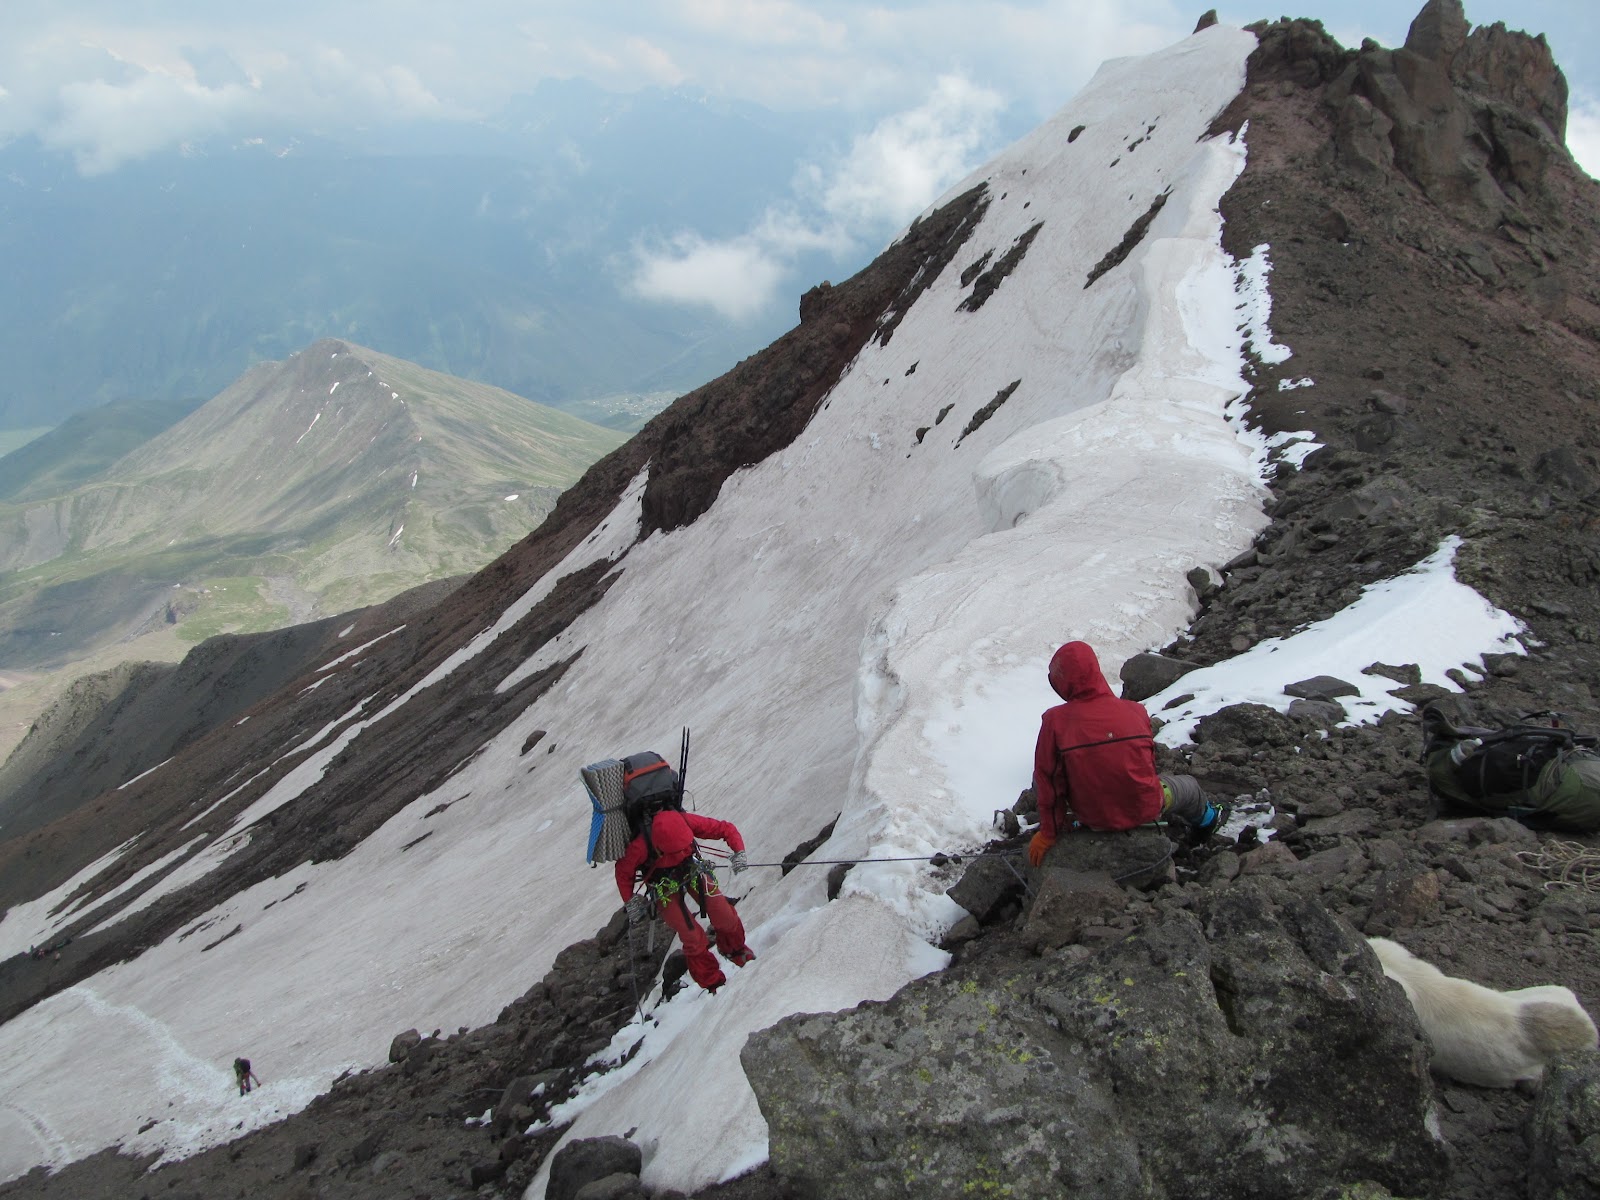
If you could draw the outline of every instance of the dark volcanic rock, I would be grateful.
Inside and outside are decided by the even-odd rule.
[[[1022,868],[1032,879],[1041,881],[1053,871],[1065,871],[1080,875],[1104,874],[1120,885],[1142,889],[1157,887],[1173,878],[1173,844],[1162,834],[1146,827],[1124,832],[1100,832],[1078,829],[1065,833],[1049,851],[1041,868],[1035,869],[1023,864]]]
[[[1361,937],[1311,903],[1277,904],[1242,885],[1209,901],[1200,917],[1177,913],[1079,962],[1050,957],[995,978],[958,969],[910,985],[890,1001],[839,1014],[792,1017],[751,1037],[741,1057],[769,1125],[773,1169],[811,1196],[919,1197],[999,1189],[1024,1197],[1313,1195],[1320,1189],[1374,1179],[1399,1195],[1430,1192],[1445,1164],[1444,1148],[1428,1130],[1432,1093],[1424,1043],[1401,991],[1385,980]]]
[[[1200,720],[1197,724],[1194,735],[1196,743],[1229,743],[1252,747],[1286,746],[1298,740],[1295,725],[1290,718],[1265,705],[1249,703],[1228,706]]]
[[[1590,1051],[1562,1056],[1546,1071],[1537,1102],[1530,1116],[1527,1132],[1529,1156],[1529,1200],[1572,1200],[1600,1195],[1600,1052]]]
[[[981,924],[989,924],[1005,915],[1009,907],[1013,913],[1024,884],[1016,872],[999,857],[986,856],[975,859],[963,873],[962,878],[948,891],[948,896],[968,912]]]
[[[1298,698],[1332,700],[1342,696],[1360,695],[1360,689],[1345,681],[1331,676],[1321,675],[1286,685],[1283,689],[1285,694]]]
[[[642,1155],[638,1146],[622,1138],[615,1136],[575,1140],[562,1147],[553,1158],[546,1193],[547,1200],[574,1200],[586,1186],[619,1174],[631,1176],[636,1181],[642,1165]]]
[[[411,1051],[422,1041],[420,1032],[413,1028],[397,1035],[392,1039],[388,1054],[388,1062],[393,1063],[403,1062]]]
[[[1142,701],[1158,693],[1195,668],[1195,664],[1154,653],[1135,654],[1123,663],[1119,673],[1123,698],[1138,701]]]
[[[1079,941],[1090,927],[1107,925],[1127,908],[1127,894],[1104,872],[1081,873],[1062,869],[1054,869],[1044,874],[1028,912],[1025,934],[1032,943],[1042,949],[1054,949]]]

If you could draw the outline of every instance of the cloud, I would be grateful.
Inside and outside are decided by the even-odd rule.
[[[958,76],[940,77],[927,99],[917,107],[888,117],[856,140],[841,160],[829,167],[807,164],[797,174],[795,198],[785,205],[770,207],[752,229],[734,238],[714,241],[692,232],[679,233],[664,246],[637,246],[629,291],[649,300],[706,306],[733,320],[749,320],[774,303],[789,271],[803,253],[822,251],[839,258],[856,250],[864,240],[896,232],[966,172],[993,136],[995,118],[1004,105],[1001,97]]]
[[[647,84],[674,86],[684,81],[688,76],[674,61],[670,53],[643,37],[629,36],[616,45],[583,41],[577,46],[574,61],[585,63],[593,73],[610,82],[623,85],[630,89]],[[532,40],[536,35],[531,23],[526,23],[520,32]],[[542,54],[550,56],[551,48],[546,42],[535,42]]]
[[[5,0],[0,52],[0,142],[29,133],[70,150],[92,169],[103,169],[219,128],[230,137],[258,134],[265,123],[301,123],[334,134],[418,116],[443,119],[487,117],[542,78],[578,75],[616,91],[635,91],[643,84],[691,85],[719,98],[751,100],[786,112],[817,108],[859,113],[863,121],[920,105],[939,76],[958,77],[1022,98],[1031,117],[1056,108],[1106,55],[1147,50],[1186,33],[1172,0],[901,0],[863,5],[851,0],[567,0],[462,0],[447,6],[424,0],[277,0],[270,8],[228,0],[198,7],[189,0],[72,0]],[[892,206],[892,197],[857,194],[851,203]],[[141,113],[152,123],[132,129],[128,113]]]
[[[716,34],[733,41],[776,46],[799,46],[811,51],[822,49],[837,51],[847,43],[848,29],[843,22],[829,19],[810,8],[780,0],[685,0],[682,10],[690,25],[706,33]]]
[[[754,235],[712,243],[690,232],[677,235],[669,246],[659,251],[639,250],[637,267],[629,290],[644,299],[709,307],[730,320],[741,321],[753,317],[772,301],[785,270],[781,257]]]
[[[887,224],[903,225],[922,210],[938,193],[968,170],[974,154],[993,132],[995,119],[1006,104],[999,94],[974,85],[960,76],[941,76],[926,104],[888,118],[856,143],[825,189],[823,203],[828,213],[849,228]]]
[[[188,29],[131,28],[78,24],[63,19],[48,21],[0,42],[0,75],[6,90],[0,97],[0,144],[31,134],[44,146],[70,154],[84,175],[102,174],[150,154],[212,135],[243,136],[270,121],[348,125],[461,114],[441,101],[411,65],[369,57],[359,60],[325,43],[301,44],[288,51],[235,34],[232,42]]]
[[[249,89],[234,84],[213,90],[173,76],[149,73],[121,86],[97,80],[67,84],[58,92],[56,114],[38,133],[44,145],[72,153],[79,171],[85,175],[103,174],[154,151],[223,129],[230,114],[250,103]]]
[[[1580,167],[1593,178],[1600,179],[1600,101],[1586,94],[1574,93],[1569,109],[1566,139],[1568,149]]]

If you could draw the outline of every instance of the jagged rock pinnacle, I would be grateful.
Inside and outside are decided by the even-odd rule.
[[[1447,66],[1466,44],[1470,27],[1460,0],[1428,0],[1410,26],[1404,49]]]

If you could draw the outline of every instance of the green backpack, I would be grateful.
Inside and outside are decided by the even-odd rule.
[[[1579,833],[1600,832],[1600,738],[1557,726],[1520,724],[1499,730],[1452,726],[1432,707],[1423,712],[1425,735],[1423,757],[1432,793],[1460,806],[1491,816],[1509,816],[1532,826]]]

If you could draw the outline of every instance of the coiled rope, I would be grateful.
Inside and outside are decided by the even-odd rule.
[[[1546,889],[1566,887],[1592,892],[1600,891],[1600,850],[1572,841],[1551,841],[1538,849],[1517,852],[1516,858],[1525,865],[1550,877],[1545,884]]]

